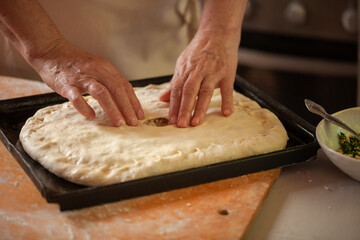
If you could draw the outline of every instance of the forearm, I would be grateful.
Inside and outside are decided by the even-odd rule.
[[[99,103],[114,125],[119,126],[125,124],[136,126],[139,119],[144,119],[144,114],[142,108],[131,85],[125,77],[121,75],[113,65],[104,59],[83,51],[73,46],[66,41],[57,29],[55,25],[37,0],[0,0],[0,31],[7,36],[12,43],[29,63],[40,75],[45,83],[61,95],[69,99],[77,110],[88,119],[92,119],[96,116],[94,111],[83,98],[82,94],[88,93],[94,97]]]
[[[247,2],[247,0],[205,0],[199,26],[198,31],[203,34],[211,35],[216,34],[216,35],[220,34],[225,37],[231,37],[239,44],[240,42],[241,28],[244,14]]]
[[[55,25],[46,13],[40,4],[37,0],[28,0],[24,1],[20,0],[2,0],[0,3],[0,31],[6,36],[22,55],[31,65],[53,48],[65,40],[57,29]]]

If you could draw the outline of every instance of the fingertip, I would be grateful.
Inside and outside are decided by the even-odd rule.
[[[221,110],[222,108],[222,114],[227,117],[231,115],[234,111],[233,102],[233,89],[231,88],[227,88],[229,89],[221,89],[222,93],[222,105]]]
[[[195,117],[191,120],[191,124],[190,122],[191,126],[197,126],[201,124],[200,119],[201,118]]]
[[[138,119],[134,118],[130,120],[130,125],[133,126],[138,126]]]
[[[184,118],[180,118],[178,122],[177,121],[177,126],[181,128],[187,128],[189,126],[189,122],[185,119]]]
[[[223,115],[227,117],[231,115],[232,114],[234,110],[232,106],[230,108],[228,107],[223,109],[222,111]]]
[[[83,110],[79,110],[77,109],[79,113],[83,116],[88,120],[94,120],[96,116],[95,112],[91,109],[91,112],[90,110],[85,112]]]
[[[96,115],[95,112],[89,105],[81,95],[80,96],[74,97],[69,99],[72,103],[76,110],[87,119],[89,120],[93,120],[94,119]]]
[[[90,107],[90,108],[86,114],[86,115],[83,114],[87,119],[92,120],[96,117],[95,111]]]
[[[138,119],[135,117],[125,117],[125,121],[124,121],[126,125],[131,126],[138,126]]]
[[[116,127],[119,127],[127,124],[125,122],[124,120],[125,119],[119,119],[115,124]]]
[[[170,121],[170,124],[173,125],[177,124],[177,116],[175,115],[173,115],[169,117]]]
[[[143,120],[145,117],[145,115],[142,109],[140,109],[139,111],[138,109],[137,116],[139,120]]]

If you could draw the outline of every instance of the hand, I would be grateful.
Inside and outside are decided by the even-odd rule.
[[[144,119],[144,113],[131,85],[127,79],[117,71],[115,67],[106,60],[83,51],[66,43],[60,43],[53,48],[40,58],[36,60],[33,64],[45,83],[62,96],[68,98],[79,112],[88,119],[93,119],[95,116],[95,112],[87,103],[82,96],[82,94],[88,93],[97,100],[112,122],[116,127],[125,124],[136,126],[139,119]]]
[[[216,87],[221,89],[222,104],[221,109],[223,116],[230,116],[233,112],[233,86],[236,74],[238,46],[240,35],[222,33],[221,31],[203,32],[199,31],[177,60],[174,76],[171,81],[170,88],[159,99],[163,101],[170,101],[169,118],[171,124],[175,124],[179,127],[197,126],[203,123],[213,92]],[[193,116],[190,115],[194,109]]]

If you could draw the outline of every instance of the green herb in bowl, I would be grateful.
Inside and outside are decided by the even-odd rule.
[[[360,140],[355,137],[351,135],[347,136],[342,132],[340,132],[339,137],[339,141],[340,147],[338,150],[338,152],[348,156],[353,157],[357,159],[360,159]]]

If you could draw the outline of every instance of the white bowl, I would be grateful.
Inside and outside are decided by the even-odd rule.
[[[341,170],[348,175],[360,182],[360,159],[356,159],[342,154],[336,151],[340,148],[338,134],[341,132],[345,133],[345,135],[349,135],[349,132],[339,127],[324,120],[322,120],[318,125],[316,129],[316,137],[322,149],[331,162],[337,166]],[[337,117],[357,132],[360,132],[360,107],[356,107],[343,110],[336,113],[332,114],[332,116]]]

